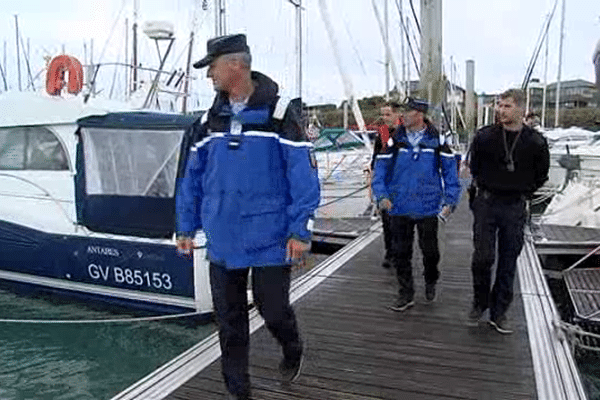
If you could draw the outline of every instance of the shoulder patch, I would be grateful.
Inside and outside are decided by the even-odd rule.
[[[281,120],[284,116],[288,106],[291,101],[291,97],[281,95],[278,99],[273,113],[273,118]]]

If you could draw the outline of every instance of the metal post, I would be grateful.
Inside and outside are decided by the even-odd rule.
[[[549,35],[546,35],[545,52],[545,57],[544,76],[543,97],[542,104],[541,127],[544,128],[545,126],[546,109],[547,99],[547,78],[548,70],[549,48]]]
[[[391,57],[391,51],[389,43],[389,36],[386,32],[387,28],[380,15],[376,4],[376,0],[372,0],[372,3],[375,15],[376,16],[384,44],[386,57],[386,66],[385,70],[386,74],[385,101],[389,101],[389,67],[391,67],[391,71],[394,78],[396,88],[398,93],[398,97],[402,97],[404,95],[404,91],[402,87],[398,73],[395,62]]]
[[[556,90],[555,118],[554,126],[558,128],[559,122],[560,100],[561,79],[561,75],[563,55],[564,29],[566,1],[567,0],[563,0],[562,5],[561,27],[560,32],[559,55],[558,68],[558,72]]]
[[[15,19],[16,37],[16,45],[17,63],[18,81],[19,91],[21,91],[22,90],[21,77],[20,58],[19,43],[19,35],[18,20],[18,16],[14,15]]]
[[[157,90],[158,86],[158,82],[165,63],[174,42],[174,38],[171,38],[167,49],[164,56],[161,61],[159,68],[156,74],[148,93],[142,108],[146,108],[149,107],[152,100]],[[158,39],[155,39],[157,43],[158,43]]]
[[[475,101],[474,84],[475,64],[473,60],[466,60],[466,94],[465,105],[466,125],[468,137],[468,142],[471,143],[472,139],[475,129]]]
[[[187,103],[189,92],[189,88],[191,69],[191,60],[193,51],[194,35],[194,29],[192,29],[190,33],[190,39],[188,51],[188,55],[186,67],[184,86],[184,94],[182,102],[182,113],[186,115],[187,109]]]
[[[384,31],[385,53],[385,100],[389,101],[390,96],[389,95],[390,87],[389,89],[390,81],[390,58],[389,39],[388,16],[388,0],[384,0]]]
[[[132,88],[132,92],[135,92],[137,90],[138,76],[138,51],[137,38],[138,16],[139,0],[134,0],[134,20],[132,29],[133,29],[132,35],[133,33],[132,43],[133,53],[132,57],[133,71],[132,82],[133,80]]]
[[[421,0],[421,27],[422,31],[421,44],[421,69],[420,90],[421,96],[427,96],[431,106],[431,118],[432,122],[436,127],[440,128],[442,119],[442,105],[444,92],[444,88],[442,70],[442,0]]]

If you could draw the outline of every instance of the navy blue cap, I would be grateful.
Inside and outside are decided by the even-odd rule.
[[[244,52],[250,53],[250,50],[246,42],[246,38],[245,34],[234,34],[232,35],[227,35],[209,39],[207,42],[207,54],[205,57],[193,64],[193,68],[203,68],[209,65],[217,58],[222,55],[226,54]]]
[[[423,113],[427,113],[429,105],[426,101],[409,97],[405,102],[403,105],[406,109],[415,110]]]

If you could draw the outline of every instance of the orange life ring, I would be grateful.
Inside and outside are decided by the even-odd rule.
[[[54,96],[59,96],[65,85],[65,72],[68,72],[68,76],[67,91],[72,94],[77,94],[83,89],[83,69],[81,64],[77,58],[66,55],[59,55],[51,60],[47,72],[46,87],[47,93]]]

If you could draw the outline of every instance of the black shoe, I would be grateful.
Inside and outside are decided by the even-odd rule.
[[[288,382],[292,382],[296,380],[300,374],[303,362],[304,356],[305,355],[301,355],[299,359],[291,361],[284,358],[281,362],[279,366],[279,370],[281,374],[283,380]]]
[[[389,259],[385,259],[382,264],[382,267],[386,269],[390,269],[392,267],[392,263],[391,262]]]
[[[434,283],[427,283],[425,286],[425,297],[426,301],[430,303],[435,301],[436,299],[436,284]]]
[[[389,307],[391,310],[399,312],[405,311],[405,310],[414,305],[414,300],[406,298],[399,298],[399,299],[396,303]]]
[[[498,332],[502,334],[511,334],[514,332],[507,319],[505,316],[500,316],[502,317],[497,317],[493,319],[490,319],[489,324]]]
[[[474,304],[468,315],[468,324],[472,326],[477,326],[481,319],[483,315],[484,311],[479,306],[475,305]]]

